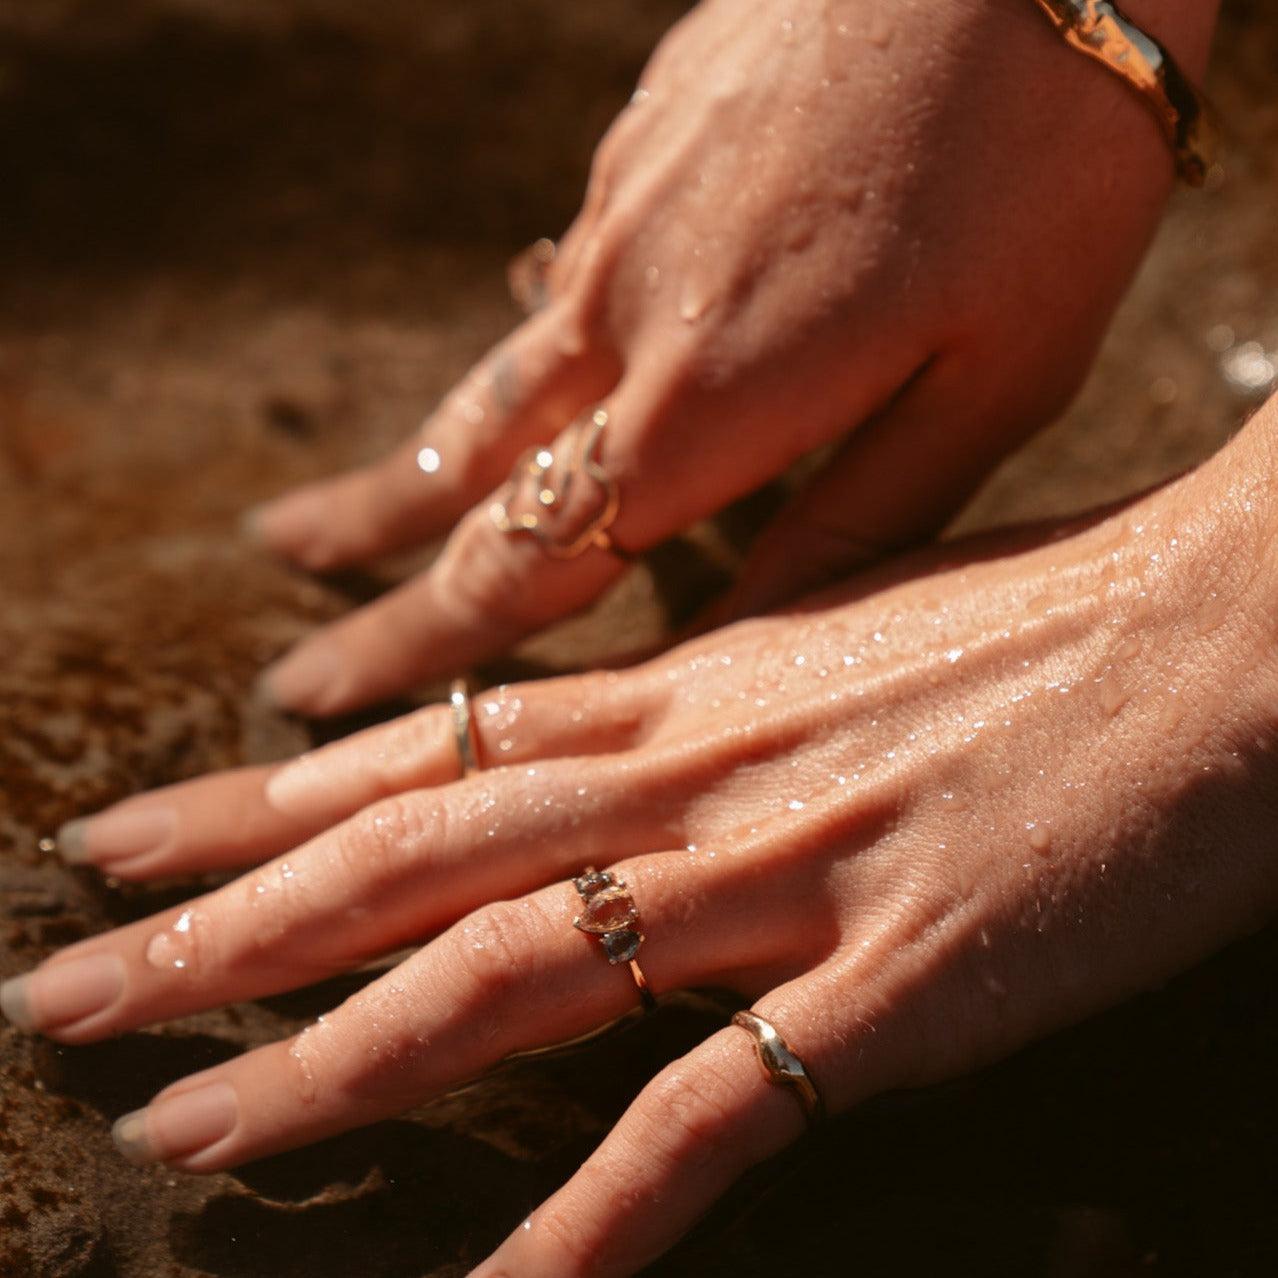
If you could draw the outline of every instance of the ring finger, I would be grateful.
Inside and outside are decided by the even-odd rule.
[[[595,940],[572,927],[583,903],[570,884],[558,883],[521,899],[495,903],[475,912],[295,1039],[265,1047],[167,1088],[143,1113],[121,1121],[122,1143],[133,1157],[197,1171],[213,1171],[392,1115],[477,1075],[512,1053],[572,1038],[634,1008],[638,995],[624,965],[610,966]],[[617,868],[639,905],[647,938],[639,953],[647,979],[656,992],[697,984],[735,985],[749,992],[769,987],[805,966],[789,933],[786,901],[770,899],[761,913],[754,873],[693,852],[651,855]],[[778,898],[794,894],[779,884]]]

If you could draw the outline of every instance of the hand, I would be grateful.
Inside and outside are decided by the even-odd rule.
[[[554,441],[568,423],[601,400],[608,414],[600,461],[622,495],[612,538],[631,553],[650,547],[776,476],[804,453],[846,440],[826,469],[761,539],[724,616],[759,611],[940,528],[1003,453],[1059,410],[1075,389],[1154,224],[1173,174],[1168,147],[1130,88],[1064,46],[1031,0],[955,0],[940,6],[893,0],[755,0],[705,0],[658,48],[635,99],[600,145],[583,211],[565,238],[549,277],[550,304],[487,356],[402,450],[375,467],[293,493],[258,511],[253,522],[267,546],[313,570],[352,565],[457,528],[432,570],[309,640],[267,674],[266,689],[281,706],[312,714],[334,714],[485,659],[597,597],[623,570],[622,560],[595,548],[568,562],[550,558],[531,537],[498,534],[486,500],[525,449]],[[1195,76],[1204,62],[1216,0],[1159,0],[1150,21]]]
[[[244,769],[130,800],[76,828],[67,851],[123,877],[142,878],[276,858],[185,906],[72,946],[0,994],[9,1017],[71,1045],[218,1004],[287,990],[429,936],[436,937],[307,1031],[176,1083],[117,1129],[129,1155],[207,1173],[395,1113],[471,1077],[511,1053],[576,1036],[637,1005],[632,980],[571,924],[581,902],[565,879],[589,863],[615,866],[632,890],[647,937],[639,957],[655,992],[708,984],[734,989],[782,1030],[836,1113],[881,1090],[929,1083],[968,1069],[1169,975],[1269,915],[1278,896],[1271,842],[1275,788],[1274,501],[1278,400],[1267,416],[1201,471],[1085,528],[976,541],[950,566],[918,560],[787,615],[741,623],[634,670],[499,689],[476,699],[480,749],[490,769],[461,781],[446,712],[434,707],[335,744],[278,769]],[[803,1132],[795,1099],[764,1081],[744,1031],[727,1027],[655,1078],[592,1157],[476,1275],[630,1275],[675,1240],[735,1177]]]

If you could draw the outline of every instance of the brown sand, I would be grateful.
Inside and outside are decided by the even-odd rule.
[[[679,0],[483,0],[415,5],[403,0],[0,0],[0,976],[24,970],[60,945],[182,899],[190,886],[128,889],[64,869],[36,845],[58,822],[145,787],[304,746],[308,731],[256,708],[247,692],[256,669],[305,630],[379,587],[373,576],[314,582],[263,561],[234,531],[242,507],[295,482],[381,453],[513,319],[501,278],[508,253],[571,215],[590,149]],[[1272,1208],[1278,940],[1272,929],[1155,993],[947,1090],[865,1109],[760,1173],[651,1273],[663,1275],[1268,1275],[1278,1270],[1278,1226]],[[207,1014],[91,1048],[67,1050],[0,1028],[0,1276],[351,1275],[373,1278],[461,1275],[581,1160],[648,1074],[708,1031],[706,1020],[677,1010],[577,1060],[523,1067],[393,1122],[228,1175],[197,1179],[127,1167],[110,1147],[108,1123],[175,1077],[296,1029],[355,986],[338,980],[323,988]],[[1278,12],[1257,0],[1230,6],[1213,91],[1236,136],[1226,182],[1210,195],[1181,195],[1077,408],[992,481],[967,523],[1075,509],[1159,479],[1214,450],[1251,402],[1226,384],[1208,330],[1277,347]],[[711,538],[660,556],[592,617],[569,624],[525,654],[556,665],[591,660],[623,629],[655,635],[721,572]]]

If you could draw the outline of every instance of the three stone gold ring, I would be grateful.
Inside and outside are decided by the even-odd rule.
[[[597,937],[608,960],[613,965],[627,963],[645,1009],[655,1008],[655,999],[637,960],[637,954],[645,938],[640,928],[639,911],[626,884],[613,873],[589,867],[572,882],[583,902],[583,912],[573,919],[573,926],[585,933]]]

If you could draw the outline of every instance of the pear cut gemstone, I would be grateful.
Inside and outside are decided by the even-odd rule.
[[[584,910],[573,922],[579,930],[601,936],[629,926],[638,919],[638,911],[628,891],[618,888],[609,888],[593,894],[583,902]]]

